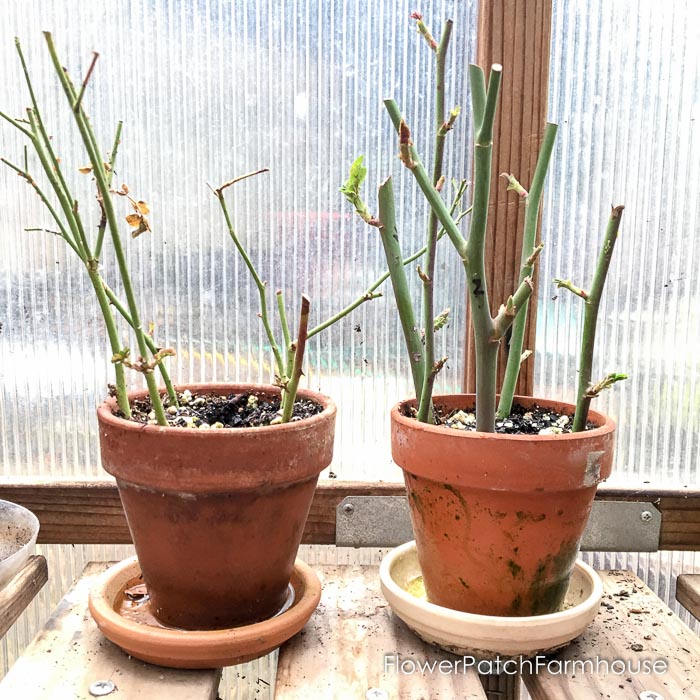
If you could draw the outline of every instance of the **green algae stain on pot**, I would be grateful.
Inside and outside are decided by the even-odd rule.
[[[512,559],[507,562],[507,564],[513,578],[516,578],[522,571],[522,567],[513,560]]]
[[[527,521],[535,523],[540,522],[546,519],[546,514],[535,514],[530,512],[524,511],[516,511],[516,517],[519,522],[525,522]]]
[[[569,585],[570,574],[578,552],[579,540],[567,540],[561,546],[557,553],[548,555],[539,562],[528,595],[531,601],[531,606],[530,614],[546,614],[556,611],[564,599]]]
[[[415,490],[411,489],[409,492],[410,499],[412,500],[416,510],[422,519],[424,520],[424,511],[423,504],[419,495]]]
[[[488,507],[487,511],[492,519],[497,520],[501,520],[505,518],[508,514],[507,512],[503,511],[493,511],[489,508]]]

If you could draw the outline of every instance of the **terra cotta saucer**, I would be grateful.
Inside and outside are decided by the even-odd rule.
[[[132,557],[112,567],[102,575],[89,597],[89,609],[103,635],[132,656],[145,662],[173,668],[206,669],[243,663],[268,654],[300,631],[304,626],[320,602],[321,584],[315,572],[301,560],[296,560],[290,584],[294,594],[293,603],[274,617],[261,622],[229,629],[200,631],[182,630],[163,627],[154,622],[139,622],[123,617],[118,611],[126,589],[141,573],[136,557]]]

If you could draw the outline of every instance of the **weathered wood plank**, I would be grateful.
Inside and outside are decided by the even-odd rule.
[[[0,592],[0,639],[7,632],[48,580],[48,572],[46,559],[40,555],[32,555],[14,578]]]
[[[62,600],[42,630],[0,683],[0,698],[30,698],[34,700],[94,700],[88,691],[89,685],[98,680],[111,680],[117,687],[108,697],[112,700],[216,700],[218,692],[221,670],[192,671],[167,669],[138,661],[130,657],[102,636],[87,609],[88,593],[98,574],[107,569],[108,563],[91,563],[86,568],[81,578]]]
[[[654,691],[667,700],[700,697],[700,639],[637,577],[626,571],[601,572],[605,592],[601,609],[591,626],[570,646],[552,658],[561,664],[568,663],[569,667],[561,673],[541,670],[536,674],[525,675],[524,680],[533,700],[599,700],[604,697],[619,700],[637,700],[643,690]],[[614,660],[630,664],[633,671],[619,675],[614,672],[603,673],[604,667],[596,671],[581,665],[576,669],[572,664],[588,662],[594,670],[599,660],[610,663]],[[638,663],[667,664],[669,669],[660,674],[661,666],[657,666],[656,673],[634,673]]]
[[[547,113],[552,5],[551,0],[479,0],[477,39],[477,63],[484,68],[488,81],[488,72],[492,63],[501,63],[504,67],[500,93],[500,102],[494,126],[494,148],[488,230],[486,241],[486,281],[493,313],[515,291],[519,282],[524,212],[524,202],[514,193],[508,191],[499,176],[502,172],[512,173],[526,189],[530,187],[543,134]],[[469,321],[466,325],[466,359],[463,385],[468,392],[475,388],[475,363],[473,334]],[[524,362],[515,393],[531,396],[534,385],[534,361]],[[524,348],[534,348],[536,325],[537,300],[534,294],[529,305]],[[504,351],[499,356],[499,383],[502,378],[507,357]]]
[[[275,700],[326,700],[330,698],[365,698],[368,690],[374,688],[384,690],[389,698],[405,700],[452,698],[485,700],[486,696],[476,673],[472,670],[462,673],[443,674],[436,670],[431,673],[400,673],[395,669],[401,660],[432,664],[448,658],[452,664],[456,658],[438,651],[420,641],[391,611],[380,591],[378,567],[356,566],[328,566],[317,568],[323,584],[323,591],[320,605],[302,632],[280,649]]]
[[[674,527],[676,523],[700,523],[700,510],[696,511],[690,510],[679,510],[675,511],[670,511],[665,515],[664,520],[666,524],[669,528]]]
[[[54,480],[25,478],[10,482],[6,479],[0,486],[0,497],[25,506],[37,515],[41,524],[38,540],[41,544],[71,543],[78,544],[116,544],[131,543],[131,538],[115,483],[111,478],[87,480]]]
[[[700,620],[700,574],[683,574],[677,577],[676,599],[695,617]]]
[[[689,522],[685,523],[675,522],[667,523],[662,520],[660,535],[660,540],[664,542],[665,548],[679,550],[696,551],[700,549],[700,522]],[[685,513],[690,513],[694,511],[685,511]]]
[[[12,501],[28,508],[37,514],[41,522],[39,543],[106,544],[130,544],[131,539],[115,484],[109,479],[60,481],[3,478],[0,482],[0,498]],[[700,490],[662,488],[651,486],[647,489],[612,487],[602,486],[598,491],[597,500],[651,501],[662,514],[660,549],[700,550],[700,523],[695,521],[700,511]],[[303,539],[304,544],[335,544],[336,508],[345,497],[356,495],[400,496],[406,494],[402,483],[353,482],[326,480],[320,482],[311,507]]]

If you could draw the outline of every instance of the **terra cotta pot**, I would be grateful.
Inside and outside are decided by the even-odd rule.
[[[391,411],[393,461],[403,468],[421,569],[428,598],[439,606],[483,615],[522,616],[552,613],[559,608],[567,589],[598,483],[608,478],[612,468],[615,422],[592,410],[588,419],[598,427],[584,432],[551,436],[505,435],[463,431],[425,424],[405,415],[406,406],[415,405],[415,400],[397,404]],[[435,396],[434,403],[448,412],[474,406],[474,395]],[[516,403],[526,408],[536,404],[560,413],[573,414],[573,405],[529,397],[516,397]]]
[[[222,629],[261,621],[275,614],[283,604],[319,473],[331,463],[336,409],[332,401],[319,393],[299,390],[299,398],[312,400],[324,407],[320,414],[296,422],[256,428],[208,430],[141,425],[115,416],[116,400],[107,400],[98,409],[102,465],[115,477],[154,613],[163,623],[186,630]],[[252,393],[260,397],[280,395],[276,387],[247,384],[203,384],[188,386],[193,395]],[[130,399],[146,396],[142,392],[131,394]]]

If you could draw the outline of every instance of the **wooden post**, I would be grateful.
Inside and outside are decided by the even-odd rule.
[[[552,0],[480,0],[477,45],[477,63],[486,70],[495,62],[504,66],[501,88],[501,97],[494,130],[494,159],[492,171],[491,198],[486,248],[487,262],[487,282],[494,312],[518,286],[524,210],[524,206],[516,193],[506,191],[505,181],[498,176],[503,172],[511,173],[528,189],[532,178],[547,116]],[[467,328],[464,386],[466,391],[473,392],[475,387],[474,341],[469,321]],[[515,394],[531,395],[533,391],[534,362],[532,358],[523,364]],[[530,301],[524,349],[534,349],[537,302],[534,293]],[[501,351],[499,359],[499,388],[505,368],[506,353]]]

